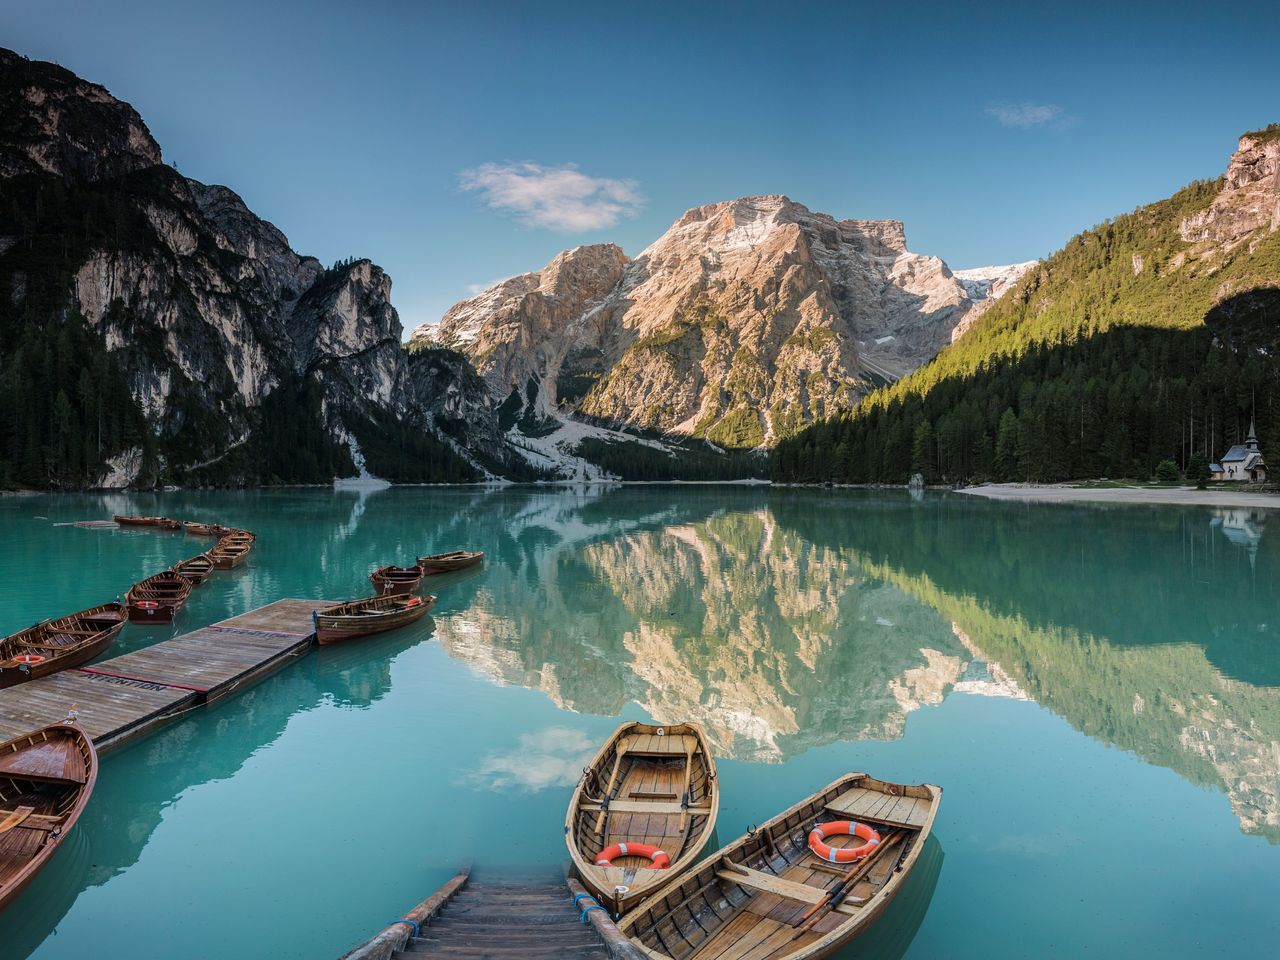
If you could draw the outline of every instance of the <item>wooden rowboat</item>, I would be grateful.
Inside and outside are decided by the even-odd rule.
[[[216,569],[225,570],[234,568],[245,560],[252,548],[252,543],[234,540],[229,537],[223,537],[207,554]]]
[[[414,593],[420,584],[424,575],[422,569],[416,566],[410,567],[386,566],[374,571],[370,576],[371,581],[381,595],[406,595]]]
[[[173,571],[165,571],[147,578],[132,586],[126,595],[129,619],[133,623],[158,624],[171,622],[184,605],[192,589],[191,582]]]
[[[207,554],[201,554],[186,560],[182,561],[175,565],[174,572],[188,581],[192,587],[196,587],[204,583],[214,568],[214,564]]]
[[[410,597],[398,595],[387,595],[353,601],[313,612],[317,639],[320,644],[334,643],[392,630],[417,621],[429,612],[436,600],[436,596]]]
[[[714,760],[703,730],[694,723],[663,727],[634,722],[621,725],[585,770],[570,801],[565,825],[565,838],[574,865],[585,886],[619,916],[692,864],[715,829],[719,799]],[[668,866],[659,867],[660,860],[634,853],[637,844],[664,852]],[[622,853],[614,846],[625,843],[632,852]]]
[[[153,516],[131,516],[113,515],[114,522],[122,526],[157,526],[166,518]]]
[[[718,957],[727,952],[740,960],[813,960],[832,956],[869,927],[892,901],[920,856],[933,825],[942,790],[932,785],[910,786],[879,781],[864,774],[849,774],[708,857],[698,868],[672,880],[619,923],[620,930],[652,957],[679,960]],[[875,830],[881,841],[874,845],[860,837],[837,835],[822,840],[836,851],[865,846],[868,851],[861,859],[833,864],[810,849],[809,833],[816,825],[854,821]]]
[[[179,531],[183,529],[183,525],[182,521],[173,518],[161,517],[157,519],[154,525],[169,531]]]
[[[216,524],[207,523],[192,521],[185,521],[183,525],[185,532],[193,535],[204,536],[215,536]]]
[[[425,575],[440,574],[462,569],[478,564],[484,559],[484,553],[480,551],[471,552],[459,550],[446,553],[418,558],[417,565]]]
[[[45,621],[0,641],[0,688],[11,686],[85,663],[105,650],[119,634],[127,621],[125,606],[117,602],[92,608],[60,618]]]
[[[97,757],[90,738],[79,725],[69,719],[0,744],[0,912],[16,897],[48,861],[79,818],[94,788],[98,771]]]

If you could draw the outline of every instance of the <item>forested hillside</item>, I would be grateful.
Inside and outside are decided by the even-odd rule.
[[[772,476],[783,481],[902,482],[918,471],[931,481],[998,480],[1050,481],[1094,477],[1149,477],[1161,460],[1172,459],[1181,469],[1198,466],[1241,439],[1255,411],[1263,450],[1280,451],[1280,371],[1275,360],[1280,328],[1280,235],[1272,218],[1280,130],[1274,127],[1245,136],[1225,179],[1195,182],[1172,197],[1086,230],[1027,276],[962,338],[914,374],[866,398],[851,413],[825,421],[776,448]]]

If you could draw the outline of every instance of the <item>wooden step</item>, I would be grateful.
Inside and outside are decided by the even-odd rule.
[[[608,950],[598,942],[594,945],[581,947],[566,947],[554,945],[540,947],[525,945],[520,942],[519,931],[511,931],[511,942],[501,946],[464,946],[452,944],[425,944],[419,941],[411,941],[405,950],[393,955],[412,958],[430,956],[463,960],[608,960]]]

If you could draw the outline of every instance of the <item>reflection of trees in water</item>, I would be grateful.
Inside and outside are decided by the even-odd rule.
[[[945,592],[926,575],[911,576],[889,565],[864,561],[868,574],[890,581],[958,624],[969,642],[1033,698],[1089,736],[1133,752],[1150,762],[1172,769],[1190,782],[1225,790],[1244,831],[1280,841],[1280,691],[1226,677],[1206,659],[1204,648],[1196,644],[1117,645],[1071,628],[1033,626],[1024,618],[993,613],[983,599]]]
[[[1211,510],[1065,505],[1013,505],[960,496],[934,497],[915,505],[906,498],[850,496],[834,510],[831,498],[796,490],[793,497],[770,499],[780,524],[815,543],[856,549],[866,558],[930,580],[949,595],[978,597],[993,613],[1021,618],[1034,628],[1067,627],[1123,645],[1193,643],[1204,647],[1207,657],[1226,674],[1258,685],[1280,685],[1280,619],[1274,615],[1276,594],[1280,593],[1280,538],[1260,538],[1254,560],[1211,527]]]
[[[607,528],[609,498],[589,504],[604,519],[587,525],[571,511],[557,520],[578,537],[569,547],[546,525],[536,547],[520,552],[513,568],[494,564],[472,608],[441,625],[448,651],[503,681],[539,688],[568,708],[610,716],[634,700],[663,722],[692,719],[706,723],[723,756],[777,760],[834,740],[899,736],[908,711],[958,690],[1035,698],[1087,734],[1174,770],[1192,782],[1225,788],[1245,830],[1280,838],[1280,664],[1274,600],[1280,574],[1275,542],[1258,535],[1242,547],[1221,532],[1226,523],[1261,531],[1257,518],[1213,518],[1209,511],[994,504],[959,498],[832,495],[803,491],[759,495],[727,491],[664,511],[618,496],[627,533]]]

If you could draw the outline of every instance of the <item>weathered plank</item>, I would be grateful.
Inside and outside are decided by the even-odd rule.
[[[312,610],[332,602],[285,599],[137,651],[0,690],[0,741],[64,719],[72,708],[100,750],[109,748],[153,728],[195,706],[213,701],[284,665],[313,644]]]

